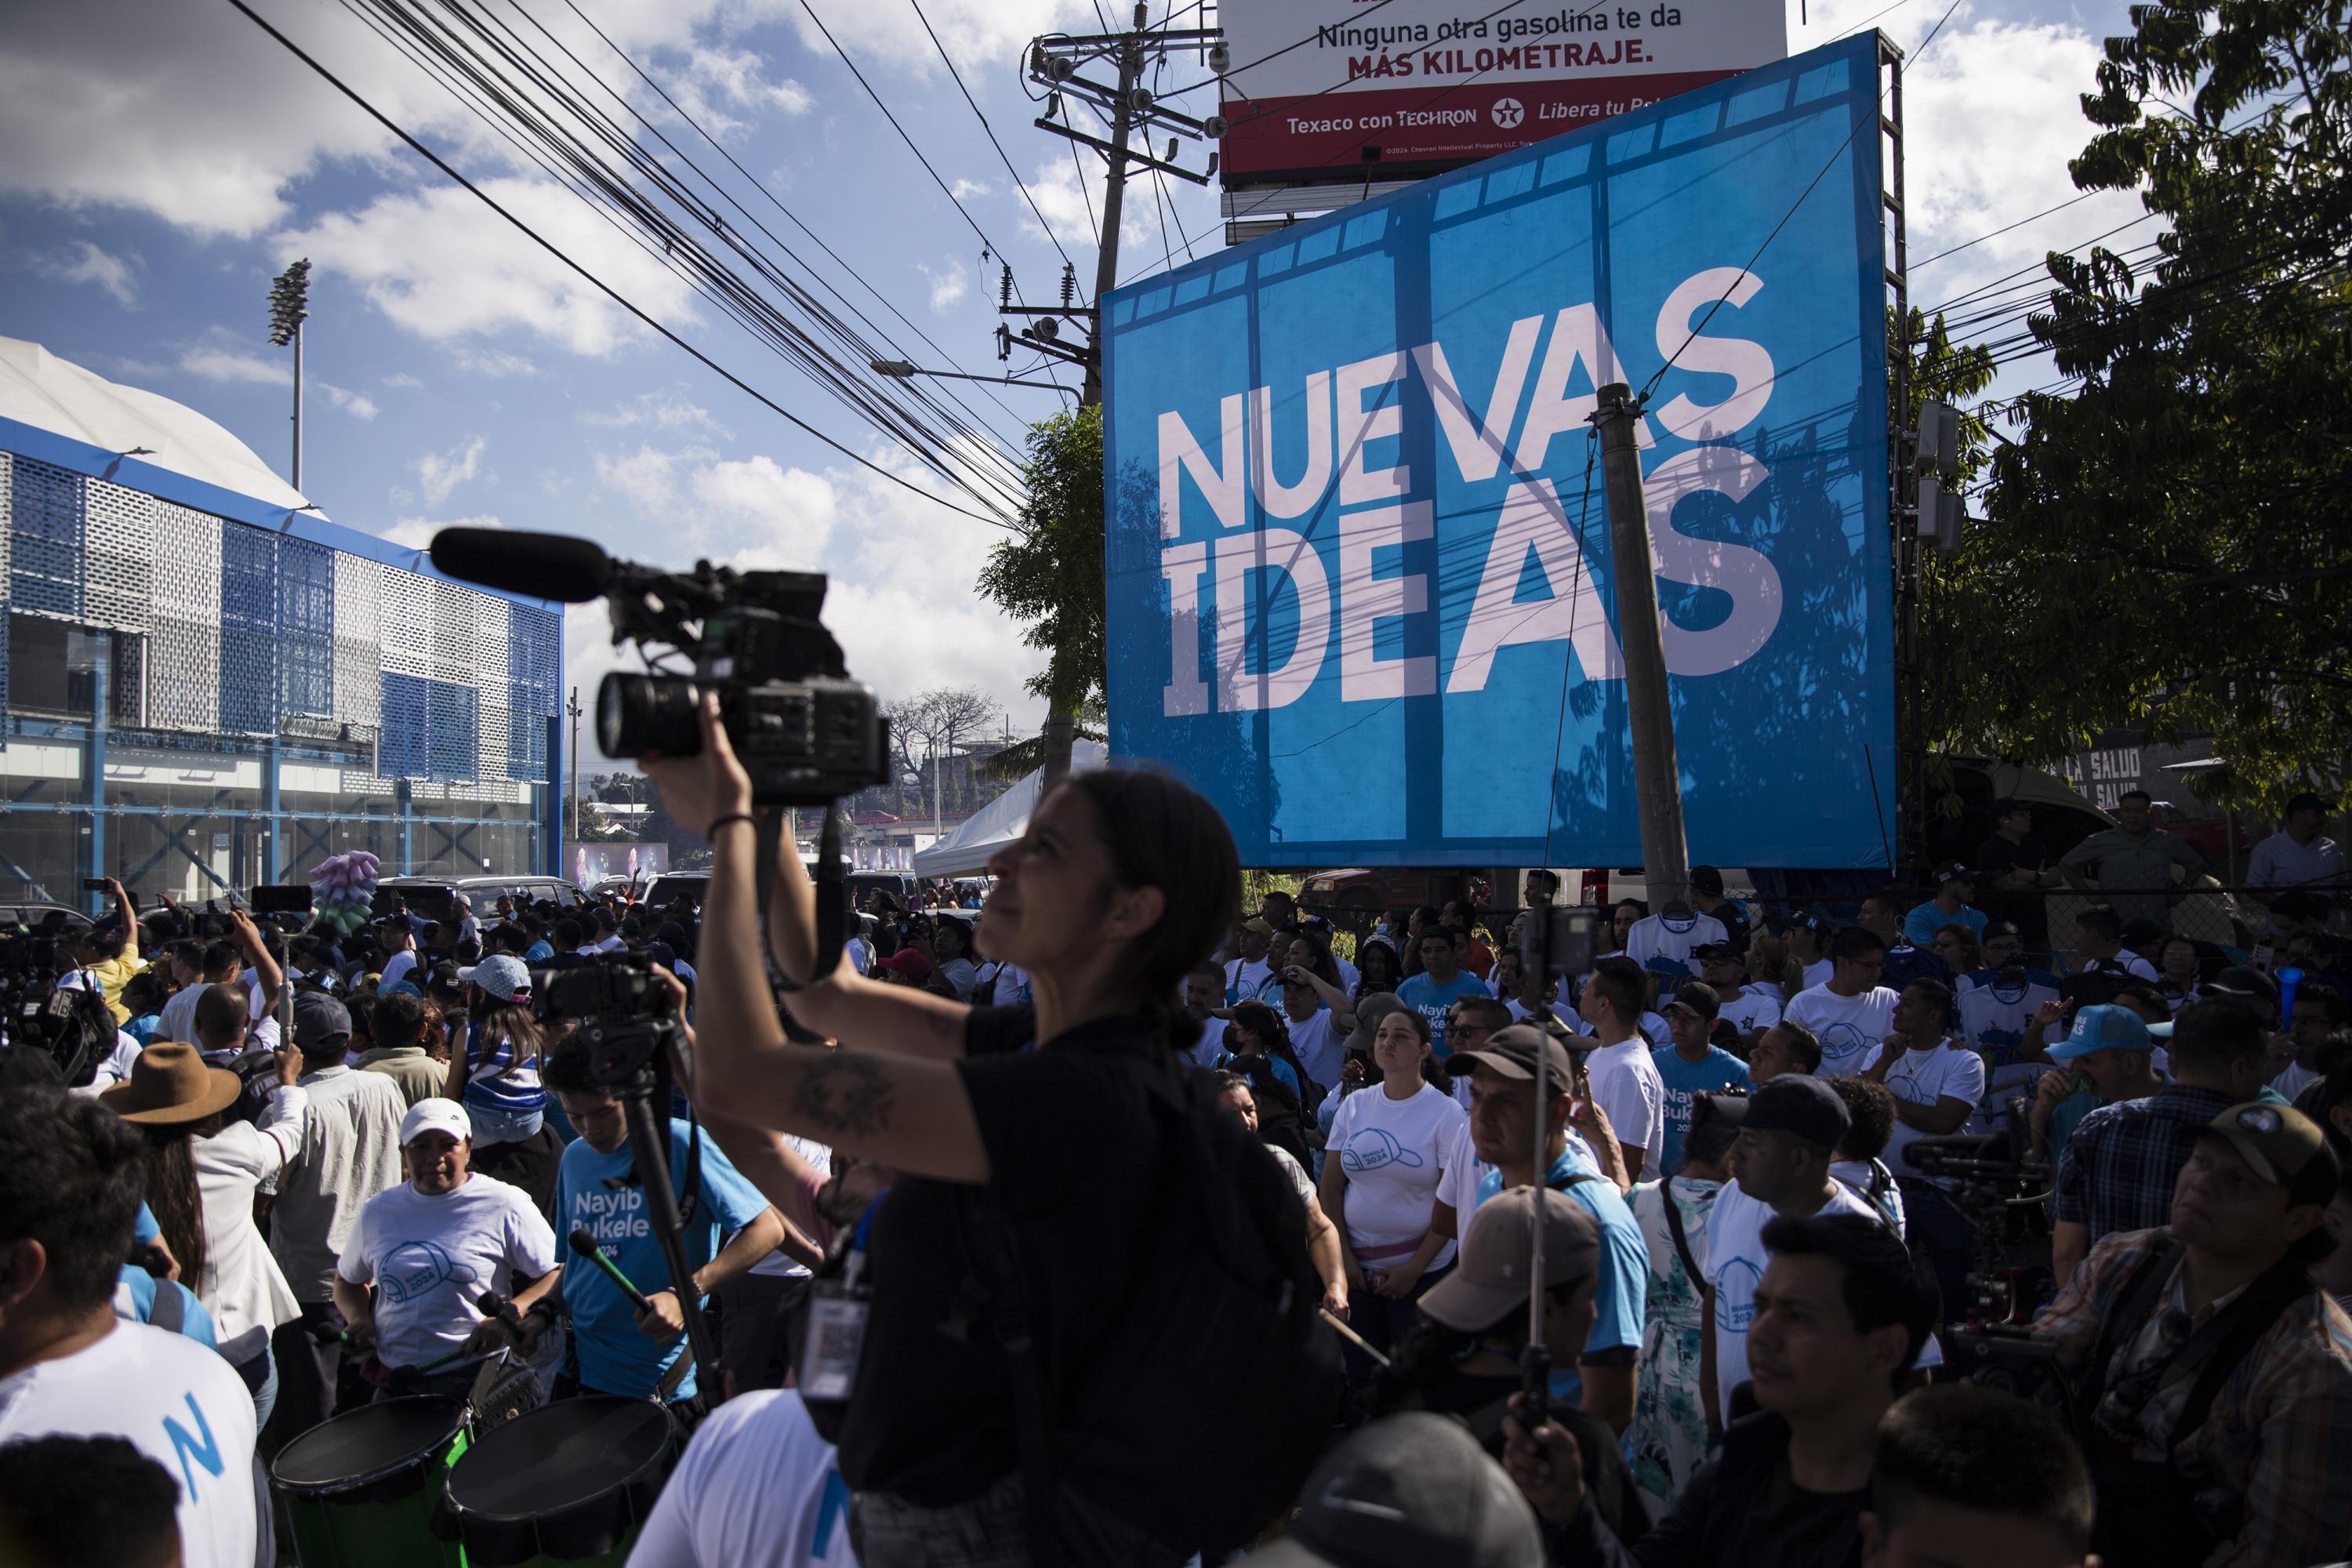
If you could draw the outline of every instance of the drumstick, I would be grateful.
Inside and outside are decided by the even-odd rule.
[[[583,1227],[572,1231],[568,1239],[571,1251],[598,1266],[642,1313],[653,1310],[649,1299],[641,1292],[597,1243],[589,1231]]]
[[[1390,1358],[1367,1342],[1342,1320],[1328,1309],[1318,1304],[1318,1310],[1326,1321],[1343,1337],[1385,1369],[1391,1366]]]

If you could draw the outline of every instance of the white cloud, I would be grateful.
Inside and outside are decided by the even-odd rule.
[[[257,353],[226,347],[219,341],[209,341],[188,349],[180,355],[179,369],[206,380],[230,384],[292,385],[290,357],[266,358]]]
[[[959,178],[950,182],[950,192],[955,200],[961,202],[991,195],[992,188],[987,182]]]
[[[681,390],[675,388],[644,394],[610,410],[581,410],[577,416],[582,424],[601,428],[643,427],[671,431],[689,431],[724,438],[730,434],[707,410],[686,397]]]
[[[681,51],[684,66],[657,72],[663,84],[685,112],[716,138],[740,137],[756,125],[758,114],[768,110],[793,117],[809,111],[814,100],[802,85],[789,78],[769,79],[766,61],[751,50],[713,45],[691,47]]]
[[[410,465],[416,473],[426,505],[438,507],[459,486],[479,476],[487,440],[478,435],[446,454],[425,453]]]
[[[395,544],[420,550],[428,548],[435,534],[444,529],[457,527],[499,530],[506,526],[497,515],[481,514],[442,520],[432,520],[416,516],[403,516],[380,532],[382,537]]]
[[[333,406],[362,421],[373,421],[381,410],[373,400],[365,394],[352,391],[321,381],[313,383]]]
[[[419,378],[406,373],[396,373],[381,378],[385,386],[414,390],[422,390],[425,384]]]
[[[137,308],[138,291],[133,268],[139,258],[116,257],[89,241],[81,239],[60,251],[33,258],[32,268],[38,275],[58,282],[96,284],[126,309]]]
[[[462,347],[452,351],[451,361],[459,371],[490,379],[502,379],[533,376],[539,374],[539,367],[527,357],[505,352],[475,350]]]
[[[929,282],[929,300],[933,313],[945,314],[962,301],[968,292],[969,274],[961,261],[950,261],[944,268],[937,270],[919,263],[918,268]]]
[[[1041,242],[1048,238],[1047,230],[1036,221],[1040,212],[1051,226],[1052,234],[1074,257],[1095,248],[1099,217],[1101,191],[1091,184],[1082,188],[1078,182],[1079,168],[1066,156],[1039,163],[1026,186],[1037,207],[1034,214],[1027,201],[1019,205],[1017,220],[1024,233]],[[1126,254],[1138,255],[1148,237],[1155,254],[1159,247],[1155,209],[1148,184],[1130,183],[1123,209],[1119,238]],[[1081,259],[1081,271],[1091,275],[1092,261]],[[1146,224],[1145,213],[1153,214],[1153,223]]]
[[[371,302],[402,328],[431,340],[457,340],[521,328],[577,354],[603,358],[647,335],[640,325],[592,285],[462,189],[436,185],[421,191],[382,195],[358,211],[331,214],[272,237],[275,248],[286,257],[307,255],[320,270],[357,281]],[[698,321],[688,284],[612,228],[584,203],[547,179],[508,177],[479,182],[486,194],[637,307],[674,328]]]
[[[1036,35],[1059,30],[1099,31],[1097,15],[1087,0],[932,0],[922,11],[969,82],[975,77],[975,62],[1000,62],[1012,58]],[[945,80],[939,52],[911,7],[885,5],[835,5],[820,11],[834,37],[869,73],[879,64]],[[813,53],[832,54],[824,34],[800,5],[776,6],[795,24],[803,45]]]

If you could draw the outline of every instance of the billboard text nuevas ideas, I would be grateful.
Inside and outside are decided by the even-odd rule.
[[[1587,422],[1600,384],[1658,379],[1641,426],[1642,460],[1693,858],[1724,865],[1840,867],[1886,863],[1894,732],[1886,386],[1874,37],[1859,37],[1297,226],[1105,297],[1111,749],[1167,763],[1218,801],[1249,864],[1638,864],[1641,856],[1598,443]]]

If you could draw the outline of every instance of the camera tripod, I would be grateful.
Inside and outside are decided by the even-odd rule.
[[[699,1387],[708,1398],[721,1393],[719,1359],[683,1246],[684,1214],[671,1182],[667,1150],[667,1117],[656,1117],[652,1100],[658,1089],[667,1101],[667,1087],[648,1064],[607,1085],[622,1102],[632,1144],[635,1173],[646,1193],[649,1222],[680,1308],[688,1346]]]

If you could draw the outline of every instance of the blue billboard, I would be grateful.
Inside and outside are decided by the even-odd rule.
[[[1104,297],[1110,748],[1168,764],[1220,804],[1248,865],[1625,865],[1642,860],[1602,479],[1588,417],[1600,384],[1652,381],[1639,437],[1692,859],[1736,867],[1853,867],[1888,864],[1895,729],[1885,328],[1874,35],[1763,68],[1205,258]]]

